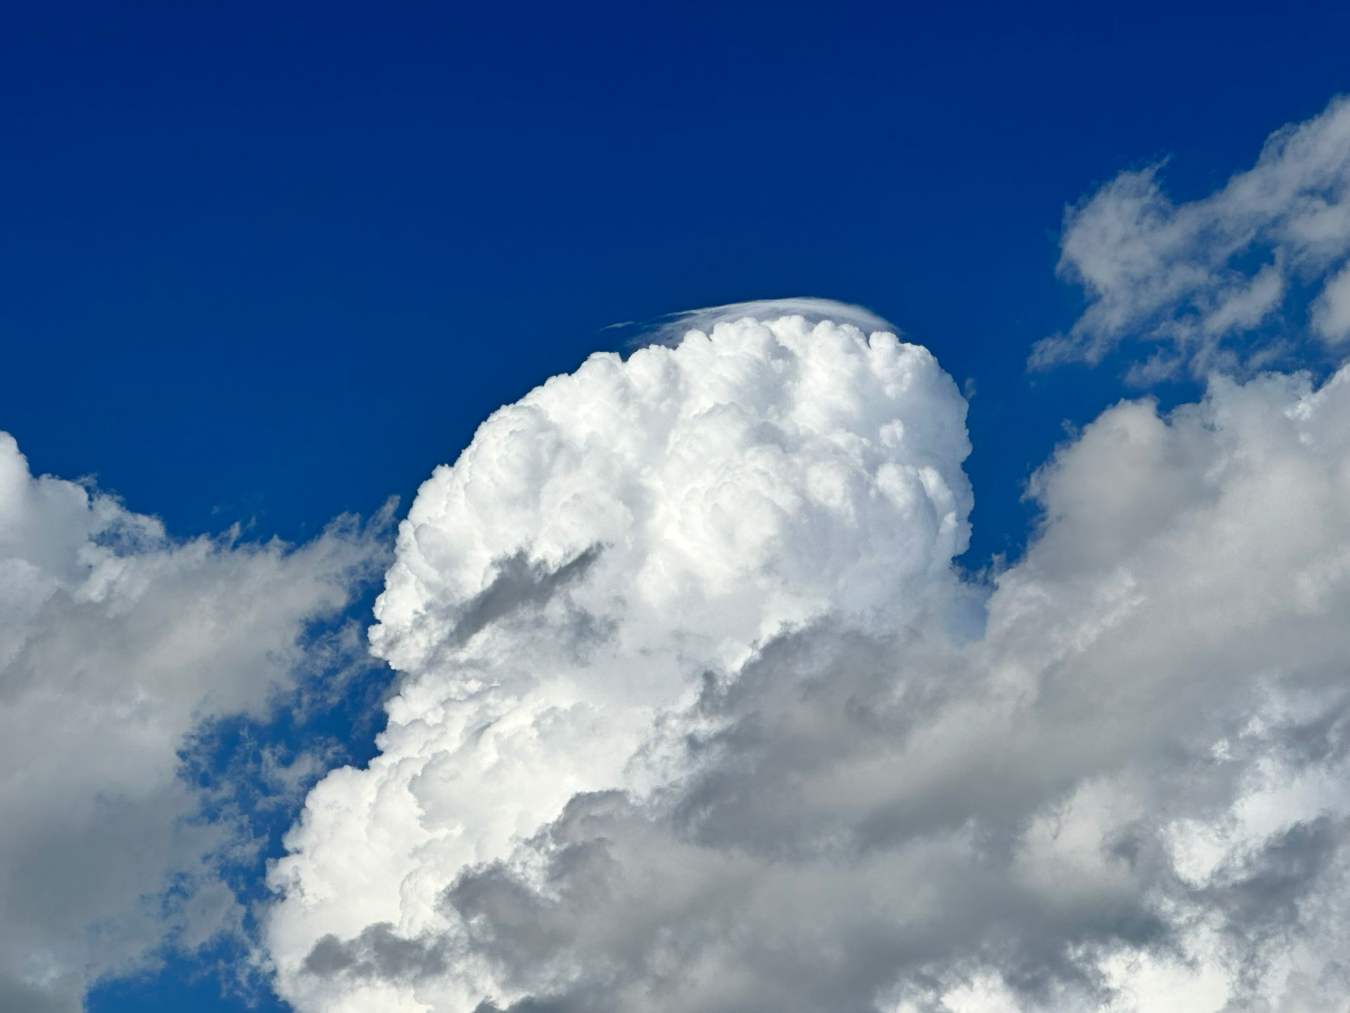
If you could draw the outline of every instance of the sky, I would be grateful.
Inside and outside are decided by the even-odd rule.
[[[74,5],[11,12],[0,50],[5,226],[0,235],[0,754],[11,773],[1,796],[0,1010],[564,1011],[1156,1009],[1322,1009],[1348,987],[1335,953],[1350,932],[1344,608],[1350,603],[1350,383],[1341,372],[1350,324],[1350,123],[1343,45],[1350,13],[1335,6],[895,9],[687,5],[676,10]]]

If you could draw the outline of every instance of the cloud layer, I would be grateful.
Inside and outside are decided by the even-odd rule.
[[[1061,275],[1083,286],[1089,301],[1084,313],[1068,332],[1039,342],[1031,360],[1040,367],[1077,359],[1095,364],[1123,342],[1145,341],[1155,351],[1132,369],[1131,379],[1148,383],[1188,369],[1198,375],[1261,366],[1302,343],[1309,331],[1327,346],[1340,346],[1350,335],[1350,99],[1337,99],[1317,118],[1276,131],[1268,140],[1254,167],[1236,175],[1216,193],[1178,205],[1168,198],[1160,182],[1161,165],[1123,173],[1066,215],[1059,268]]]
[[[0,870],[0,1010],[78,1010],[90,983],[146,966],[166,943],[190,949],[239,926],[242,910],[220,876],[220,868],[242,844],[237,826],[198,818],[201,801],[180,775],[180,753],[200,723],[231,715],[264,715],[277,693],[292,688],[309,664],[301,642],[308,623],[338,613],[382,552],[378,542],[345,519],[302,548],[242,542],[232,536],[181,541],[168,537],[161,524],[77,483],[32,475],[12,436],[0,432],[0,765]]]
[[[951,562],[966,542],[964,403],[927,351],[847,325],[771,316],[730,322],[630,357],[598,356],[489,418],[462,457],[426,482],[402,530],[371,643],[403,675],[373,764],[332,772],[312,793],[271,880],[281,896],[267,927],[281,993],[301,1011],[815,1011],[1333,1008],[1350,989],[1341,956],[1350,944],[1346,704],[1350,595],[1350,371],[1316,388],[1302,375],[1214,381],[1204,400],[1163,417],[1149,400],[1118,404],[1059,450],[1032,483],[1044,521],[1027,555],[988,586],[964,583]]]

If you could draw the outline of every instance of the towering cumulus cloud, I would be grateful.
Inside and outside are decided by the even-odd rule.
[[[314,789],[271,880],[281,896],[266,928],[281,991],[300,1011],[639,1013],[899,1011],[1333,1009],[1350,993],[1350,710],[1350,371],[1317,388],[1298,375],[1212,382],[1205,400],[1163,417],[1150,401],[1120,403],[1056,453],[1032,483],[1044,520],[1027,555],[985,587],[963,582],[950,561],[967,540],[964,404],[930,354],[887,333],[764,313],[620,359],[601,355],[492,416],[456,464],[433,474],[403,524],[371,642],[403,676],[369,768],[336,770]]]
[[[293,686],[307,664],[301,643],[307,624],[340,611],[361,575],[381,558],[380,544],[345,520],[302,548],[244,543],[232,538],[177,541],[160,524],[74,482],[32,476],[12,437],[0,435],[0,839],[0,1011],[78,1011],[90,982],[145,967],[166,943],[190,949],[239,926],[242,910],[220,876],[220,859],[247,844],[230,824],[199,819],[200,801],[180,775],[180,752],[199,723],[230,715],[263,715],[274,695]]]
[[[577,794],[623,787],[644,798],[684,776],[684,733],[703,695],[732,689],[766,644],[821,622],[843,631],[889,629],[956,613],[947,600],[961,593],[948,564],[966,545],[970,492],[959,464],[967,453],[963,400],[929,353],[886,334],[795,318],[718,324],[711,335],[693,331],[676,347],[647,347],[625,360],[602,354],[491,416],[454,467],[441,468],[422,488],[403,527],[372,637],[375,651],[405,675],[370,769],[335,771],[312,794],[273,882],[286,893],[269,934],[286,995],[304,1009],[471,1010],[480,1000],[523,991],[475,937],[478,915],[456,906],[452,890],[482,863],[500,860],[559,816]]]

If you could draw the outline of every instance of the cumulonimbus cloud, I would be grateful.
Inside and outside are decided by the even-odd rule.
[[[221,876],[221,866],[243,846],[236,825],[198,818],[201,801],[181,775],[181,752],[201,723],[232,715],[263,716],[277,695],[292,689],[310,664],[303,642],[308,624],[338,614],[386,553],[377,531],[344,518],[307,545],[255,544],[230,536],[174,540],[157,519],[130,511],[114,499],[67,480],[32,475],[13,438],[0,432],[0,765],[0,869],[0,1010],[79,1011],[90,983],[147,967],[167,944],[189,950],[239,928],[243,910]]]
[[[1043,340],[1033,349],[1032,365],[1043,367],[1067,361],[1098,362],[1123,342],[1140,342],[1154,350],[1148,359],[1131,367],[1130,378],[1146,384],[1188,369],[1197,376],[1261,368],[1296,348],[1309,348],[1302,336],[1311,334],[1334,348],[1350,337],[1350,101],[1342,97],[1313,119],[1284,127],[1270,136],[1255,165],[1209,196],[1176,204],[1162,190],[1159,165],[1121,174],[1066,214],[1059,267],[1061,275],[1082,285],[1089,303],[1069,332]]]
[[[1204,400],[1162,416],[1149,400],[1118,404],[1058,451],[1032,483],[1044,520],[1025,557],[986,586],[966,583],[952,562],[967,540],[965,403],[929,353],[884,333],[768,312],[621,358],[601,355],[491,416],[455,465],[436,469],[401,527],[371,643],[402,675],[372,764],[334,771],[312,791],[270,880],[280,895],[266,926],[279,992],[301,1011],[612,1011],[665,1013],[1158,1008],[1329,1008],[1350,989],[1341,957],[1350,941],[1350,780],[1346,664],[1350,647],[1350,371],[1316,387],[1302,375],[1214,381]]]

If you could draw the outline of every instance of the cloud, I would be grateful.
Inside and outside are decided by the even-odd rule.
[[[201,723],[230,715],[262,716],[308,669],[303,635],[309,623],[339,613],[366,572],[383,560],[377,537],[345,518],[303,547],[242,542],[235,536],[174,540],[155,518],[131,512],[110,497],[63,479],[32,476],[13,438],[0,432],[0,759],[6,773],[0,781],[0,867],[8,872],[0,888],[0,1008],[77,1010],[91,982],[147,966],[167,943],[192,948],[239,927],[242,911],[220,876],[220,864],[242,845],[235,826],[200,818],[200,800],[180,773],[180,755]]]
[[[967,543],[971,495],[960,465],[968,451],[963,400],[928,352],[881,333],[793,316],[761,322],[745,318],[690,333],[678,346],[651,345],[626,359],[601,354],[492,415],[453,467],[440,467],[423,487],[403,524],[370,642],[403,675],[376,758],[366,770],[337,770],[314,789],[271,880],[286,897],[270,916],[268,935],[284,995],[304,1009],[421,1009],[410,996],[425,987],[450,989],[440,1008],[472,1008],[483,995],[465,935],[454,936],[454,974],[408,982],[314,973],[315,946],[332,934],[345,945],[381,923],[408,941],[462,930],[461,919],[439,901],[461,870],[508,855],[517,842],[559,815],[575,793],[623,785],[639,792],[665,783],[683,759],[656,734],[713,683],[734,678],[762,643],[828,615],[850,629],[917,621],[940,599],[969,599],[949,565]],[[973,618],[952,602],[941,612],[970,626]]]
[[[718,324],[735,322],[744,319],[771,320],[789,316],[798,316],[811,323],[826,321],[838,325],[850,325],[865,333],[880,332],[899,333],[895,326],[866,307],[818,297],[792,297],[744,301],[671,314],[662,318],[660,323],[643,335],[645,340],[677,345],[690,330],[698,330],[709,334]]]
[[[1190,202],[1174,203],[1162,189],[1159,165],[1123,173],[1066,214],[1059,267],[1061,275],[1082,285],[1089,303],[1070,331],[1038,342],[1031,363],[1039,368],[1067,361],[1098,362],[1126,341],[1154,346],[1153,355],[1133,368],[1131,378],[1145,383],[1188,369],[1197,376],[1262,366],[1310,333],[1330,345],[1344,340],[1350,329],[1345,263],[1350,253],[1350,100],[1338,99],[1316,118],[1278,130],[1267,141],[1254,167],[1233,177],[1218,191]]]
[[[1162,416],[1151,400],[1121,402],[1055,453],[1031,483],[1043,520],[1028,553],[987,587],[965,584],[951,561],[967,542],[964,403],[930,355],[887,334],[794,317],[734,320],[622,359],[600,355],[491,416],[454,466],[436,469],[402,525],[371,643],[402,675],[376,759],[365,769],[341,768],[315,787],[270,879],[280,896],[266,927],[280,993],[302,1011],[846,1011],[1136,1009],[1331,1008],[1350,988],[1342,955],[1350,944],[1350,683],[1350,631],[1350,369],[1316,387],[1302,374],[1213,380],[1204,400]]]

